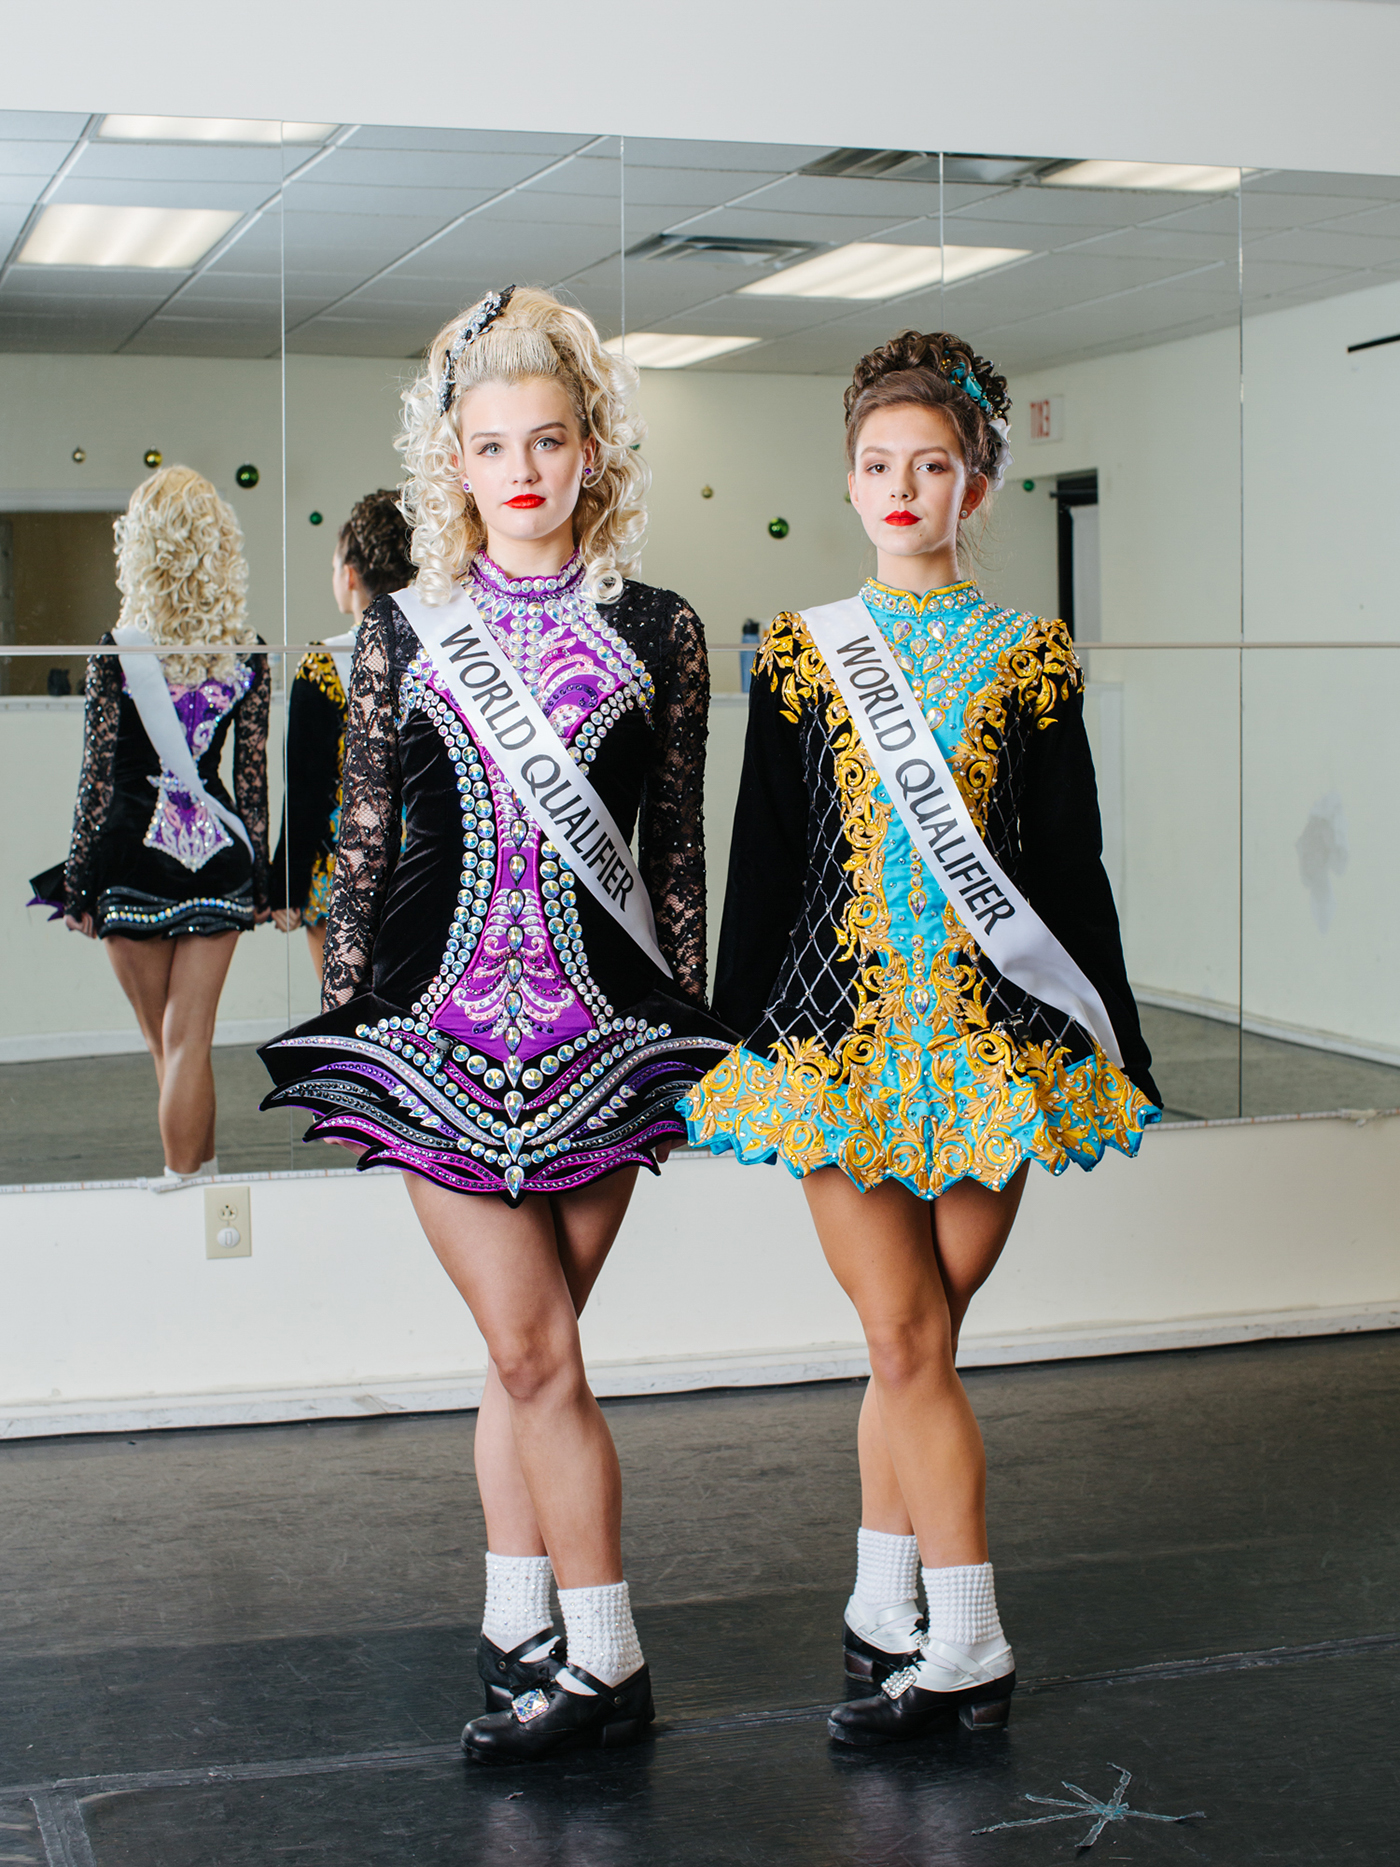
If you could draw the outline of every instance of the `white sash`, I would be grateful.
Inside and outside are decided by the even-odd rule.
[[[652,907],[625,840],[607,809],[467,595],[459,589],[445,605],[429,608],[410,587],[392,597],[419,639],[441,684],[510,784],[521,805],[555,847],[573,874],[668,978],[673,975],[656,942]]]
[[[920,857],[938,877],[957,918],[1002,975],[1031,996],[1066,1013],[1081,1025],[1115,1063],[1122,1064],[1121,1049],[1097,989],[995,860],[979,834],[938,743],[884,637],[859,597],[803,612],[803,621],[848,709],[867,752]]]
[[[236,834],[253,856],[249,834],[239,816],[206,791],[164,675],[158,654],[123,654],[118,656],[130,695],[148,737],[165,770],[171,774],[181,790]],[[154,647],[147,631],[130,624],[113,629],[113,638],[121,648]]]

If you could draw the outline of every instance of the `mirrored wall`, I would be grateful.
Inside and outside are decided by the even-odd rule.
[[[840,396],[858,355],[906,326],[958,331],[1011,379],[1015,462],[969,568],[994,599],[1071,622],[1083,663],[1108,867],[1168,1120],[1195,1121],[1400,1107],[1400,1009],[1393,981],[1392,691],[1400,672],[1392,507],[1400,475],[1400,180],[1146,165],[1107,159],[672,141],[331,124],[8,113],[0,122],[0,750],[7,800],[0,913],[0,1180],[12,1184],[125,1179],[161,1171],[153,1066],[104,948],[30,904],[31,884],[68,852],[82,760],[87,656],[118,618],[112,523],[153,468],[183,463],[211,480],[236,514],[247,564],[247,605],[271,684],[266,759],[271,848],[311,782],[284,758],[288,711],[307,650],[348,628],[331,575],[338,532],[358,499],[399,482],[398,396],[440,324],[492,286],[537,282],[571,297],[639,366],[653,495],[642,576],[687,596],[707,625],[714,683],[707,813],[712,928],[717,928],[744,725],[743,671],[773,613],[853,592],[874,561],[845,495]],[[344,1157],[301,1145],[302,1119],[257,1113],[266,1080],[254,1046],[317,1008],[314,936],[268,919],[240,936],[218,1009],[219,1164],[232,1172],[343,1167]],[[280,900],[307,899],[304,878],[285,872]],[[229,731],[222,772],[235,785],[236,732]]]

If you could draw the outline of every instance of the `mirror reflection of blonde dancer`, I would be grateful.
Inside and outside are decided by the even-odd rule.
[[[998,1617],[985,1531],[985,1457],[977,1423],[955,1368],[959,1327],[1008,1239],[1032,1158],[1057,1174],[1072,1160],[1088,1169],[1110,1144],[1132,1155],[1160,1108],[1124,967],[1114,905],[1102,866],[1094,776],[1082,719],[1082,678],[1064,625],[999,608],[959,575],[960,534],[1008,466],[1005,380],[954,336],[907,332],[861,360],[846,398],[850,498],[877,552],[877,573],[841,617],[852,644],[878,630],[895,669],[856,678],[869,721],[853,717],[801,614],[779,616],[755,668],[715,992],[715,1011],[746,1038],[684,1102],[693,1142],[752,1161],[782,1160],[802,1181],[824,1254],[862,1320],[872,1371],[858,1423],[862,1502],[857,1574],[843,1629],[848,1701],[831,1714],[832,1739],[861,1747],[913,1738],[956,1711],[970,1725],[1006,1722],[1015,1666]],[[885,737],[908,748],[921,710],[989,857],[1021,892],[1100,1001],[1121,1066],[1074,1019],[1005,978],[952,911],[953,872],[986,879],[966,836],[940,881],[925,841],[921,856],[877,771],[868,736],[907,704]],[[907,703],[887,684],[890,671],[907,682]]]
[[[109,649],[131,628],[168,653],[158,657],[164,680],[156,695],[192,760],[202,789],[191,792],[154,746],[117,654],[91,656],[86,676],[83,761],[64,886],[66,926],[102,941],[155,1065],[166,1175],[152,1187],[160,1192],[217,1172],[212,1041],[219,999],[238,935],[268,918],[266,742],[269,704],[268,657],[245,652],[260,640],[246,619],[247,570],[237,518],[208,481],[187,467],[169,466],[142,483],[116,527],[117,579],[123,600],[116,634],[101,638]],[[231,730],[234,740],[232,798],[219,777],[220,758]]]
[[[653,1718],[651,1689],[622,1573],[620,1473],[611,1435],[586,1379],[577,1320],[619,1229],[641,1164],[653,1168],[685,1133],[675,1101],[729,1045],[706,1011],[702,792],[709,680],[701,624],[681,598],[623,575],[641,540],[644,476],[626,403],[635,373],[604,351],[589,319],[540,290],[494,293],[442,329],[403,405],[415,586],[371,605],[359,629],[351,686],[338,857],[326,947],[322,1016],[262,1050],[277,1087],[263,1106],[295,1104],[317,1112],[311,1134],[363,1147],[362,1165],[397,1164],[428,1239],[482,1331],[491,1359],[476,1427],[475,1464],[488,1532],[487,1598],[478,1660],[489,1709],[463,1732],[472,1759],[536,1759],[569,1747],[633,1742]],[[577,826],[571,867],[493,757],[502,754],[425,644],[450,627],[464,657],[505,658],[627,842],[636,824],[638,884],[648,895],[668,976],[589,891],[584,856],[603,847]],[[552,1635],[550,1575],[558,1581],[568,1660]]]
[[[341,804],[341,780],[350,665],[355,640],[364,611],[380,596],[406,586],[414,573],[408,554],[411,534],[394,490],[380,489],[358,500],[338,535],[331,562],[331,592],[341,614],[351,618],[350,628],[308,651],[299,664],[288,699],[286,785],[282,832],[272,863],[271,892],[274,923],[284,932],[304,926],[318,982],[322,976],[326,926],[332,889]]]

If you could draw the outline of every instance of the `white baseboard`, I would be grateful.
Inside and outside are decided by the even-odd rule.
[[[1135,999],[1141,1004],[1184,1013],[1241,1028],[1247,1034],[1400,1068],[1400,1046],[1368,1043],[1350,1036],[1259,1017],[1222,1002],[1135,984],[1132,988]]]
[[[138,1031],[134,1029],[56,1032],[0,1038],[0,1064],[84,1058],[111,1055],[144,1053],[145,1045]],[[216,1024],[213,1042],[216,1047],[266,1043],[288,1028],[284,1018],[242,1020],[222,1020]]]
[[[371,1381],[340,1386],[212,1392],[207,1394],[97,1398],[0,1406],[0,1439],[262,1424],[473,1409],[479,1403],[483,1378],[480,1370],[428,1379]],[[1349,1308],[1297,1310],[1234,1316],[1211,1316],[1160,1323],[1108,1323],[1061,1331],[1023,1331],[996,1337],[968,1337],[958,1359],[965,1369],[1208,1347],[1270,1339],[1291,1339],[1400,1329],[1400,1300]],[[650,1396],[719,1388],[769,1386],[847,1379],[869,1374],[863,1345],[847,1342],[791,1349],[597,1363],[588,1370],[594,1390],[602,1398]]]

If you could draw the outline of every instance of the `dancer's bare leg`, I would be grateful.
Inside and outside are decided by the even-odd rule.
[[[956,1356],[961,1327],[973,1296],[995,1266],[1012,1228],[1026,1183],[1028,1162],[999,1193],[970,1180],[957,1181],[932,1203],[932,1245],[941,1273],[949,1312],[953,1352]],[[897,1480],[881,1421],[875,1384],[868,1382],[858,1422],[858,1446],[862,1496],[861,1527],[897,1535],[912,1534],[911,1519]]]
[[[114,971],[135,1011],[142,1034],[154,1061],[160,1093],[159,1122],[166,1165],[177,1173],[192,1173],[214,1156],[216,1103],[211,1051],[219,1000],[238,935],[231,932],[212,936],[191,935],[142,941],[113,936],[106,941]]]
[[[603,1415],[587,1384],[579,1339],[575,1298],[564,1264],[570,1219],[557,1219],[551,1200],[533,1196],[513,1211],[500,1200],[456,1194],[414,1175],[404,1177],[421,1223],[443,1266],[468,1304],[482,1334],[507,1404],[515,1449],[538,1532],[561,1588],[591,1587],[621,1581],[621,1486],[616,1452]]]
[[[827,1260],[860,1314],[872,1365],[871,1387],[889,1466],[883,1467],[871,1421],[862,1436],[862,1451],[871,1455],[873,1528],[916,1536],[925,1566],[949,1566],[985,1563],[985,1459],[978,1425],[954,1367],[955,1332],[972,1294],[990,1272],[1006,1240],[1025,1179],[1022,1174],[1000,1194],[964,1181],[940,1198],[953,1203],[946,1219],[935,1211],[936,1248],[927,1205],[894,1181],[862,1193],[838,1168],[807,1175],[804,1186]],[[952,1298],[945,1284],[945,1269],[955,1288]]]
[[[490,1364],[476,1424],[474,1450],[476,1476],[486,1521],[489,1549],[501,1555],[538,1556],[547,1552],[516,1450],[509,1401],[494,1363]],[[581,1313],[615,1239],[635,1185],[638,1168],[630,1166],[591,1185],[550,1198],[560,1259],[577,1315]]]

